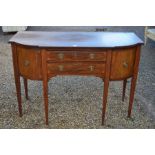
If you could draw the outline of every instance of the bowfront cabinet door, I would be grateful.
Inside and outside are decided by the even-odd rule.
[[[121,80],[126,79],[132,76],[133,74],[134,64],[135,60],[136,48],[126,48],[122,49],[117,49],[113,50],[112,54],[111,69],[110,79],[113,80]]]
[[[42,76],[41,67],[41,58],[40,51],[36,48],[28,48],[20,46],[17,46],[17,50],[18,58],[19,69],[20,75],[28,79],[35,80],[41,80]]]

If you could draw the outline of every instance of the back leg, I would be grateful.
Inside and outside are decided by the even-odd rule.
[[[28,96],[28,83],[26,78],[23,78],[24,82],[25,95],[26,99],[28,100],[29,99]]]
[[[124,102],[126,90],[127,80],[126,78],[123,82],[123,88],[122,101]]]

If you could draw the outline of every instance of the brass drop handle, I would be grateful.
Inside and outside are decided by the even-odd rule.
[[[127,62],[123,62],[123,66],[124,68],[128,68],[128,63]]]
[[[89,54],[90,59],[94,59],[95,58],[95,54],[94,53],[90,53],[92,54]]]
[[[63,71],[64,70],[64,66],[62,65],[57,66],[59,67],[59,71]]]
[[[59,59],[62,59],[60,60],[64,59],[64,54],[63,53],[59,53],[58,55]]]
[[[94,71],[94,66],[89,66],[89,68],[91,72]]]
[[[24,66],[27,67],[30,65],[30,61],[29,60],[25,60],[24,62]]]

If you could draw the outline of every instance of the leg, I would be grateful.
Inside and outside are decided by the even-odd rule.
[[[104,125],[105,116],[106,110],[107,101],[108,93],[109,83],[109,79],[105,79],[104,82],[104,90],[103,99],[103,103],[102,116],[102,125]]]
[[[126,78],[123,82],[123,88],[122,101],[124,102],[125,95],[126,89],[127,80]]]
[[[17,56],[16,47],[13,43],[12,45],[12,54],[13,64],[14,72],[15,84],[16,88],[17,98],[18,104],[19,116],[22,117],[22,104],[21,101],[22,103],[21,96],[21,89],[20,78],[18,66]]]
[[[46,125],[48,125],[48,83],[47,68],[46,55],[46,51],[43,50],[41,53],[42,61],[42,69],[43,83],[43,91],[44,101],[45,113]]]
[[[48,125],[48,83],[45,79],[43,82],[43,89],[44,101],[45,113],[46,125]]]
[[[108,93],[109,82],[110,72],[111,57],[111,51],[110,49],[107,53],[106,64],[105,70],[104,81],[104,88],[103,101],[102,116],[102,125],[104,125],[105,116],[106,110],[107,101]]]
[[[21,101],[22,103],[21,98],[21,87],[20,80],[20,76],[15,75],[15,81],[17,96],[18,104],[19,116],[22,117],[22,104]]]
[[[136,82],[137,78],[135,77],[133,77],[131,81],[130,95],[129,102],[128,115],[128,117],[131,117],[132,106],[133,106],[134,95],[136,84]]]
[[[128,113],[128,117],[131,117],[131,113],[133,104],[134,96],[136,85],[137,78],[138,72],[139,63],[140,59],[140,46],[137,46],[136,53],[136,57],[135,61],[134,68],[133,76],[131,82],[130,94],[129,103]]]
[[[27,79],[25,78],[23,78],[24,82],[25,95],[27,100],[28,100],[28,86]]]

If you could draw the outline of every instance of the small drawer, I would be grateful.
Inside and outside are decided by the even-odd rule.
[[[50,61],[56,62],[57,61],[104,61],[102,62],[106,61],[106,52],[95,52],[79,51],[48,51],[47,54],[47,60]]]
[[[106,52],[77,52],[77,60],[80,61],[80,60],[85,61],[101,61],[105,62],[106,60]]]
[[[71,61],[75,60],[75,53],[73,52],[68,51],[70,52],[67,51],[48,51],[47,54],[47,60],[50,61],[56,62],[57,61]]]
[[[105,71],[105,64],[103,63],[86,63],[79,62],[75,63],[48,63],[47,67],[48,69],[48,74],[72,74],[76,75],[83,74],[101,74],[103,75]]]

